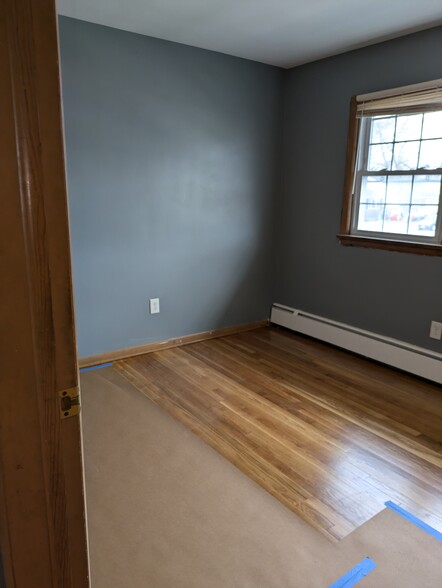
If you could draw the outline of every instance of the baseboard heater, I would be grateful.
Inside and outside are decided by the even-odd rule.
[[[442,354],[374,333],[283,305],[275,303],[272,307],[270,322],[275,324],[329,343],[391,366],[442,384]]]

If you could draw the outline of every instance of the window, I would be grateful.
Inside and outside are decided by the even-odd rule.
[[[437,255],[442,255],[442,80],[356,97],[352,99],[347,159],[346,181],[340,240],[344,245],[356,245]]]

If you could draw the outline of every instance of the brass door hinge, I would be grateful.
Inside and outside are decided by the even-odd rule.
[[[63,390],[59,392],[60,408],[60,414],[61,420],[72,416],[79,415],[81,406],[80,397],[80,391],[78,386],[72,388]]]

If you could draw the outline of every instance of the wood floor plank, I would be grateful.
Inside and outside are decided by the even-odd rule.
[[[396,433],[394,429],[365,416],[363,421],[361,420],[360,413],[348,412],[348,407],[335,406],[333,402],[324,403],[323,398],[315,398],[310,394],[305,392],[299,388],[289,390],[292,393],[287,402],[284,402],[284,408],[293,415],[294,413],[289,402],[294,393],[305,400],[312,399],[314,403],[320,404],[326,408],[325,417],[327,424],[330,424],[332,420],[330,412],[332,411],[340,417],[344,411],[347,417],[346,430],[349,430],[348,421],[351,421],[359,427],[372,431],[376,429],[378,435],[389,441],[393,440],[393,445],[388,447],[395,453],[395,461],[399,460],[398,451],[398,446],[406,449],[405,459],[407,465],[409,458],[409,453],[419,455],[439,467],[441,463],[440,452],[430,447],[423,448],[421,449],[415,439],[415,434],[409,441],[407,436]],[[354,442],[356,436],[362,438],[362,444],[366,446],[366,437],[361,431],[357,432],[356,429],[351,429],[351,434]],[[273,401],[279,405],[281,405],[278,397],[273,393]],[[335,439],[334,433],[329,430],[327,433],[328,438]],[[387,446],[384,443],[380,448],[386,453]],[[230,366],[232,379],[235,372],[233,366]],[[253,377],[249,372],[248,376],[250,384],[253,381]],[[285,384],[279,384],[279,391],[284,390]],[[308,403],[304,401],[303,406],[304,412],[308,407]],[[376,438],[371,441],[371,446],[377,442]],[[317,425],[317,413],[313,418],[316,420],[315,425]],[[261,392],[254,387],[255,392],[258,394]],[[193,353],[200,353],[194,349]],[[342,422],[341,417],[338,422]],[[265,387],[267,390],[268,382]]]
[[[375,401],[378,399],[391,406],[395,409],[408,410],[407,414],[408,418],[433,416],[438,419],[442,416],[442,404],[440,400],[440,394],[436,394],[440,387],[436,384],[432,384],[391,369],[329,346],[325,346],[321,343],[300,337],[297,346],[293,346],[293,340],[291,334],[283,331],[278,332],[272,331],[272,349],[283,349],[292,355],[296,354],[298,363],[299,348],[308,356],[313,356],[316,365],[320,367],[322,372],[333,378],[333,372],[337,373],[338,380],[342,382],[350,380],[350,384],[354,386],[368,379],[370,383],[369,388],[371,392],[376,392]],[[419,414],[415,414],[416,403],[418,399],[422,402]],[[262,339],[264,334],[261,329],[257,335],[256,340]],[[355,389],[363,394],[367,391],[363,384],[362,388]],[[368,398],[370,405],[372,405],[373,397],[371,394]],[[442,434],[439,420],[438,422],[438,434]],[[385,404],[382,409],[385,413]],[[251,343],[255,340],[250,338]],[[345,372],[341,369],[345,367]]]
[[[373,401],[373,407],[367,406],[370,402],[369,397],[361,403],[360,387],[367,387],[367,382],[360,382],[353,387],[348,387],[338,384],[330,377],[323,375],[322,380],[316,375],[321,373],[320,369],[313,373],[304,369],[296,364],[296,374],[288,361],[281,361],[277,354],[268,354],[255,369],[260,373],[268,373],[283,386],[289,385],[298,395],[310,398],[317,403],[334,409],[340,414],[344,414],[349,418],[353,417],[360,426],[382,428],[383,424],[387,425],[385,429],[389,437],[391,432],[396,431],[401,434],[408,432],[413,441],[413,447],[417,450],[420,444],[424,444],[426,454],[429,447],[428,441],[420,438],[420,432],[418,428],[410,428],[414,418],[414,423],[424,428],[429,435],[433,435],[431,442],[439,457],[441,446],[439,440],[441,435],[440,428],[441,419],[427,412],[423,409],[424,415],[408,414],[406,423],[400,420],[400,411],[386,403],[384,407],[381,403],[375,409],[377,389],[370,390]],[[441,391],[437,390],[436,394],[440,395]],[[309,385],[304,385],[307,380]],[[275,365],[278,369],[275,373]]]
[[[271,367],[278,366],[281,373],[291,377],[292,383],[303,385],[307,377],[310,386],[315,383],[318,387],[323,385],[326,375],[326,386],[322,393],[338,399],[342,405],[364,407],[364,414],[377,413],[379,419],[393,416],[394,423],[401,423],[415,430],[420,425],[425,425],[427,432],[431,427],[431,433],[442,442],[442,432],[440,422],[442,408],[440,402],[434,402],[436,396],[440,396],[438,387],[428,384],[429,389],[433,391],[431,402],[426,398],[422,398],[419,393],[421,382],[417,380],[417,385],[414,398],[409,398],[404,390],[379,383],[376,378],[367,380],[367,375],[350,378],[350,370],[343,371],[342,366],[336,365],[333,371],[318,360],[315,365],[305,361],[295,359],[296,373],[293,372],[294,362],[293,354],[272,345],[261,345],[251,337],[248,343],[248,352],[260,353],[260,362]],[[244,350],[241,341],[231,340],[226,343],[239,350],[239,345]],[[415,411],[417,399],[423,400],[419,413]],[[372,367],[384,369],[386,368],[372,364]]]
[[[310,339],[270,327],[115,362],[114,367],[144,394],[181,422],[284,504],[331,539],[339,540],[380,511],[386,500],[393,500],[411,509],[429,523],[442,528],[442,392],[438,387]]]

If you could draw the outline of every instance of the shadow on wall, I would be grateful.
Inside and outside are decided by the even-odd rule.
[[[222,297],[218,298],[218,303],[214,304],[212,299],[204,299],[204,294],[198,303],[200,319],[205,326],[200,329],[203,331],[241,324],[269,318],[271,303],[265,304],[272,299],[269,281],[262,271],[262,267],[267,263],[264,258],[269,252],[258,249],[253,253],[244,255],[240,261],[233,261],[228,271],[234,273],[234,279],[230,278],[227,282],[220,277],[217,287],[222,289]],[[250,291],[250,284],[253,284],[256,289],[255,297]],[[195,267],[195,273],[200,272],[201,268]]]

